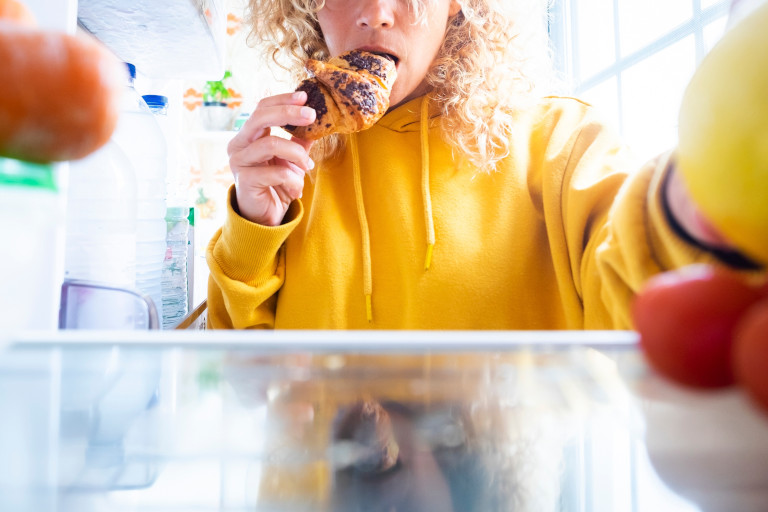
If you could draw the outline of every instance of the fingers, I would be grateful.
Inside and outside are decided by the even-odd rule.
[[[300,138],[293,136],[292,135],[290,141],[298,143],[304,147],[307,152],[308,154],[310,150],[315,141],[313,140],[308,140]]]
[[[281,161],[270,165],[255,166],[239,173],[236,178],[236,185],[239,190],[260,192],[269,188],[280,188],[279,194],[281,198],[288,199],[288,202],[301,196],[303,189],[305,172],[287,162]]]
[[[276,136],[269,136],[257,140],[230,155],[230,166],[235,173],[241,168],[252,167],[267,163],[276,158],[290,162],[306,172],[314,168],[314,163],[309,156],[308,151],[302,143],[298,141],[289,140]]]
[[[315,110],[306,106],[307,94],[302,91],[264,98],[228,146],[230,168],[235,177],[237,199],[240,215],[254,222],[267,225],[276,225],[280,223],[291,202],[302,196],[305,174],[315,166],[308,154],[313,142],[295,138],[290,139],[269,134],[272,127],[288,125],[303,126],[313,123],[316,116]]]
[[[289,124],[297,126],[305,126],[314,122],[316,115],[315,110],[305,105],[307,97],[305,91],[296,92],[268,97],[261,100],[252,114],[237,134],[229,143],[228,150],[230,155],[244,148],[254,141],[269,135],[271,126],[284,126]]]
[[[297,194],[295,188],[291,191],[285,186],[272,187],[273,196],[275,200],[275,205],[284,209],[287,209],[293,200],[298,199],[300,192]]]
[[[282,220],[286,211],[291,203],[302,196],[304,184],[304,171],[286,161],[278,161],[272,164],[257,166],[236,174],[235,179],[237,202],[240,215],[253,222],[264,225],[278,225]]]

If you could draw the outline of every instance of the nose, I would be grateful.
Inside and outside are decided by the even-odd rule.
[[[394,8],[393,4],[397,3],[397,0],[362,0],[359,4],[360,8],[356,25],[360,28],[391,28],[394,24],[395,19],[394,12]]]

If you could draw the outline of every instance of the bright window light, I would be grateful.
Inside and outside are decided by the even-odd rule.
[[[622,135],[640,160],[646,160],[675,147],[677,140],[677,115],[683,92],[697,65],[722,34],[726,24],[729,2],[725,0],[553,0],[550,30],[551,37],[559,70],[571,84],[575,95],[593,104]]]

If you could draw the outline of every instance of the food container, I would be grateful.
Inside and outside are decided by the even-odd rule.
[[[3,292],[0,296],[0,331],[15,329],[55,329],[57,324],[59,287],[62,280],[64,263],[63,242],[63,198],[59,191],[57,165],[35,163],[0,157],[0,238],[4,246],[0,254],[0,281],[3,285]]]

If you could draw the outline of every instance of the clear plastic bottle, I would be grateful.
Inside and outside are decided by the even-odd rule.
[[[0,252],[0,281],[2,288],[0,295],[0,334],[19,329],[55,329],[57,324],[59,293],[63,271],[63,222],[60,222],[64,209],[54,166],[47,164],[38,164],[0,157],[0,238],[3,248]]]
[[[167,96],[152,94],[142,95],[142,98],[154,115],[161,129],[166,145],[166,207],[173,203],[168,203],[168,198],[171,191],[171,182],[176,164],[175,157],[177,150],[173,143],[170,121],[168,115],[169,101]]]
[[[189,209],[185,207],[168,207],[166,216],[167,228],[167,250],[163,268],[163,278],[162,282],[163,290],[163,329],[172,329],[187,315],[188,309],[187,253],[188,245],[187,235],[188,231],[188,215]]]
[[[136,69],[132,64],[128,64],[129,78],[123,98],[120,115],[113,139],[126,154],[133,165],[137,180],[137,203],[136,288],[151,298],[155,305],[159,317],[162,318],[162,269],[166,251],[165,195],[166,187],[166,143],[160,126],[146,103],[134,88]]]
[[[189,161],[182,147],[181,134],[183,127],[180,114],[181,104],[176,108],[176,102],[171,107],[171,102],[167,96],[154,94],[149,94],[141,96],[153,112],[159,124],[164,135],[167,148],[166,197],[167,207],[188,205],[187,193]]]
[[[137,181],[131,162],[117,144],[111,141],[81,160],[71,162],[68,182],[65,239],[65,269],[64,276],[67,281],[87,281],[94,284],[132,290],[136,288]],[[73,296],[67,296],[62,306],[68,328],[85,329],[114,328],[130,328],[133,324],[135,305],[132,297],[122,294],[99,294],[90,289],[82,289]]]
[[[187,292],[188,287],[187,252],[188,208],[181,205],[177,197],[172,194],[169,186],[166,202],[166,250],[162,275],[162,296],[163,306],[162,329],[173,329],[186,315],[188,311]],[[168,109],[168,97],[161,95],[144,95],[143,98],[157,119],[165,137],[167,145],[170,149],[173,134],[170,129],[167,117]],[[169,167],[174,165],[169,157],[168,163]]]
[[[81,160],[70,162],[70,169],[67,194],[65,278],[85,280],[132,289],[136,287],[136,227],[137,207],[136,200],[137,186],[135,173],[129,160],[119,146],[111,141],[98,150]]]
[[[195,228],[195,207],[189,207],[188,221],[187,242],[187,299],[188,313],[191,313],[195,308],[197,306],[195,294],[195,236],[194,232]]]

